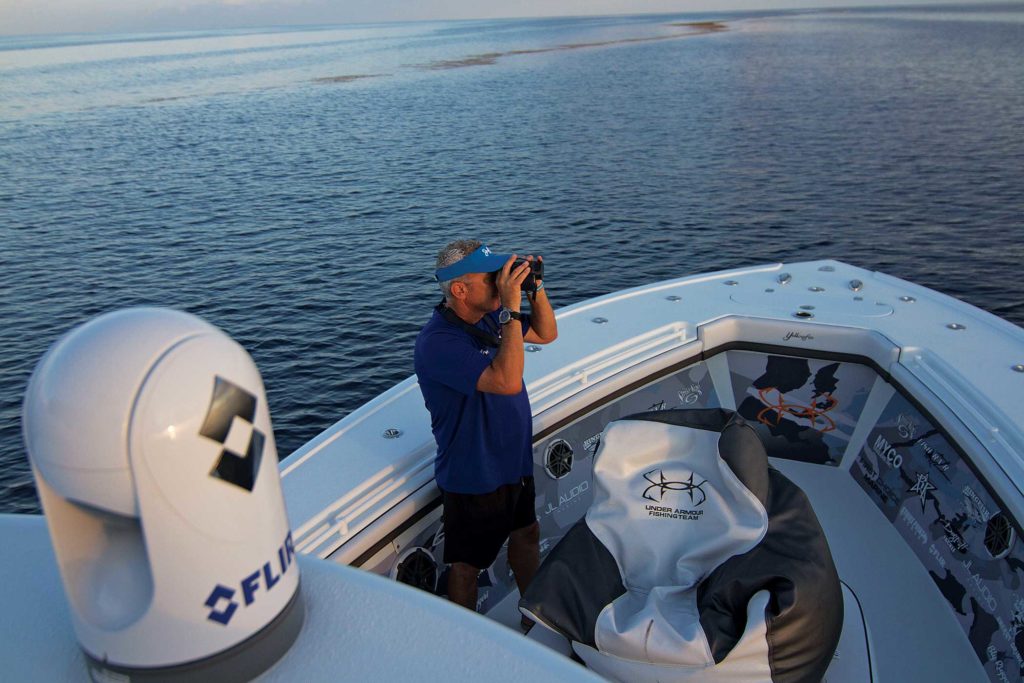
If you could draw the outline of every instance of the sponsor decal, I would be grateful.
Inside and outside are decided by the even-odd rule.
[[[962,554],[966,553],[968,549],[968,545],[963,536],[951,521],[940,515],[936,522],[943,530],[944,540],[948,547],[953,551]]]
[[[648,516],[688,521],[696,521],[700,519],[704,511],[695,509],[683,509],[651,505],[646,505],[645,508],[648,513]]]
[[[1005,666],[1000,655],[1000,654],[994,645],[989,645],[986,652],[990,662],[993,662],[994,668],[994,672],[998,680],[1006,683],[1010,683],[1010,679],[1005,670]]]
[[[964,485],[962,490],[965,500],[965,504],[966,512],[973,518],[980,522],[985,523],[993,516],[987,506],[974,490],[968,485]]]
[[[691,383],[689,386],[677,392],[678,397],[681,405],[691,405],[699,400],[702,395],[702,391],[699,385],[695,383]]]
[[[950,469],[951,464],[942,454],[938,452],[926,442],[924,438],[917,440],[916,445],[920,446],[929,459],[929,463],[941,472],[944,473]]]
[[[916,474],[916,482],[905,492],[910,493],[916,493],[921,503],[922,513],[924,513],[928,499],[931,497],[929,493],[937,488],[929,482],[927,473]]]
[[[862,474],[867,481],[874,482],[878,480],[880,473],[875,465],[861,454],[856,461],[861,468]]]
[[[258,599],[262,584],[262,592],[267,592],[273,589],[283,576],[294,564],[295,552],[290,530],[284,541],[277,551],[276,563],[273,558],[239,581],[232,583],[230,587],[219,583],[213,589],[203,604],[210,609],[206,619],[226,626],[240,607],[248,607]],[[243,604],[241,605],[234,599],[237,593],[236,586],[240,590]]]
[[[1018,633],[1024,625],[1024,598],[1019,594],[1015,596],[1012,616],[1014,625],[1016,626]]]
[[[941,554],[934,544],[930,544],[928,551],[930,556],[933,558],[942,569],[946,569],[946,563],[945,559]]]
[[[885,439],[883,435],[879,434],[871,448],[890,468],[899,469],[903,462],[903,456]]]
[[[1024,627],[1024,599],[1017,595],[1015,599],[1011,623],[1005,626],[1000,618],[997,621],[999,626],[1022,673],[1024,673],[1024,657],[1017,646],[1017,637]]]
[[[822,434],[833,431],[836,427],[834,420],[827,415],[840,404],[828,391],[816,392],[809,404],[803,404],[788,398],[785,393],[774,387],[758,388],[758,398],[764,407],[757,413],[756,420],[769,427],[777,427],[785,419],[790,418],[797,421],[806,420],[810,428]]]
[[[579,497],[589,490],[589,481],[585,480],[564,494],[560,494],[558,505],[554,506],[550,501],[542,514],[546,516],[552,513],[560,510],[571,503],[578,502]]]
[[[880,477],[880,473],[877,467],[871,462],[861,453],[858,457],[856,463],[860,468],[864,483],[869,488],[878,496],[879,501],[885,504],[888,504],[893,501],[898,501],[898,497],[893,489],[888,486]]]
[[[1020,630],[1020,624],[1013,622],[1007,624],[1000,616],[996,616],[996,620],[1000,631],[1007,642],[1012,644]],[[1020,661],[1020,655],[1019,652],[1015,653],[1015,654],[1020,664],[1024,666],[1024,661]]]
[[[928,540],[928,536],[925,529],[905,506],[900,508],[899,515],[899,519],[909,528],[912,533],[919,541],[923,546]]]
[[[999,606],[989,586],[985,584],[984,580],[980,574],[972,571],[973,563],[973,559],[961,560],[963,568],[968,572],[968,579],[966,586],[968,590],[979,602],[984,604],[990,613],[994,613]]]
[[[200,435],[221,444],[223,448],[210,476],[251,492],[254,487],[264,447],[265,437],[253,424],[257,405],[257,397],[222,377],[216,376],[212,395],[205,419],[200,429]]]
[[[655,470],[651,470],[642,476],[650,485],[646,487],[643,493],[643,498],[656,502],[661,502],[668,491],[688,493],[692,505],[699,506],[705,502],[706,495],[702,487],[706,480],[695,484],[692,471],[688,479],[678,481],[668,480],[662,470],[657,470],[657,477],[653,477]]]
[[[897,418],[897,431],[903,439],[913,439],[917,430],[917,426],[916,422],[902,413],[900,413]]]
[[[442,522],[437,528],[432,539],[430,547],[432,551],[442,544],[445,539],[445,532],[444,527]]]
[[[583,443],[583,449],[593,454],[595,454],[600,445],[602,433],[600,432],[588,438]]]
[[[785,336],[782,340],[787,341],[794,339],[798,340],[803,341],[813,340],[815,338],[813,335],[790,331]]]

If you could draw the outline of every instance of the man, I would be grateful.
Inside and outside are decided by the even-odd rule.
[[[523,283],[531,273],[532,255],[515,266],[516,255],[497,255],[474,239],[451,242],[439,253],[435,273],[445,297],[417,338],[415,350],[415,371],[428,409],[437,446],[434,475],[443,495],[445,539],[444,561],[450,565],[448,595],[451,600],[475,611],[478,574],[493,563],[507,538],[508,559],[520,592],[525,591],[539,563],[539,525],[535,516],[532,452],[532,414],[523,380],[524,342],[547,344],[557,337],[556,321],[542,281],[530,295],[531,314],[520,314]]]

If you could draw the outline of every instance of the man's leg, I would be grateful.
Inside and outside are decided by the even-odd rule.
[[[539,564],[539,522],[535,521],[531,525],[512,531],[509,536],[508,553],[509,564],[512,570],[521,594],[525,591],[535,574]]]
[[[466,563],[460,562],[455,562],[450,565],[447,592],[450,600],[471,610],[476,611],[478,574],[480,570]]]

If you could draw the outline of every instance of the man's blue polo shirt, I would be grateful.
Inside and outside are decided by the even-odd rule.
[[[481,392],[476,389],[478,379],[497,354],[498,349],[488,347],[436,311],[417,337],[415,348],[414,365],[426,406],[431,416],[431,426],[437,445],[435,473],[438,486],[447,492],[476,494],[485,493],[533,474],[532,453],[532,416],[525,384],[518,394],[510,396]],[[488,314],[475,325],[490,334],[499,327],[496,312]],[[524,315],[521,323],[525,334],[529,327],[529,316]],[[494,326],[486,325],[489,317]]]

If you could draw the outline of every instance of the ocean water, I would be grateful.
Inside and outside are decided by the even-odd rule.
[[[421,23],[155,34],[0,37],[0,511],[37,511],[38,504],[20,435],[20,404],[32,367],[50,344],[73,326],[103,312],[135,305],[169,306],[199,314],[246,346],[263,373],[282,457],[412,371],[412,341],[439,296],[431,277],[434,254],[449,239],[478,236],[498,249],[545,254],[548,288],[556,307],[624,287],[698,272],[775,261],[833,257],[910,279],[1024,324],[1024,8],[1020,5]],[[719,20],[726,30],[674,25]]]

